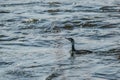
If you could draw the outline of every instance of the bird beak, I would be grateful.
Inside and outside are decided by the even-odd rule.
[[[67,39],[68,41],[68,38],[64,38]]]
[[[70,41],[69,38],[64,38],[66,39]]]

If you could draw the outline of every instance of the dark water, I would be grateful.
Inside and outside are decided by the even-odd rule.
[[[0,0],[0,80],[120,80],[120,60],[118,56],[120,55],[120,0]],[[65,37],[73,37],[75,40],[77,49],[86,49],[96,52],[94,53],[85,55],[81,55],[74,59],[70,58],[69,49],[70,51],[70,42],[65,39]]]

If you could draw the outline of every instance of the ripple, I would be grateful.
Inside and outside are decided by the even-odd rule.
[[[43,67],[48,67],[53,66],[49,64],[45,64],[43,65],[39,65],[27,66],[25,67],[25,66],[21,68],[31,68]]]
[[[10,11],[8,10],[0,10],[0,14],[3,13],[10,13]]]
[[[120,48],[118,47],[119,48],[114,48],[107,51],[110,53],[120,53]]]
[[[59,2],[48,2],[47,4],[51,7],[60,7],[61,3]]]
[[[26,19],[21,22],[23,23],[36,23],[40,20],[32,18],[30,19]]]
[[[6,37],[4,38],[0,38],[0,41],[14,41],[20,39],[16,37],[10,38],[12,37]]]
[[[49,7],[53,8],[56,7],[54,8],[59,7],[62,5],[63,5],[63,3],[56,1],[46,1],[48,2],[44,2],[40,5],[43,7]]]
[[[5,72],[7,73],[5,74],[14,76],[19,77],[32,77],[33,76],[31,71],[20,70],[18,69],[16,70],[11,70]]]
[[[1,45],[12,46],[23,46],[36,47],[41,47],[41,45],[36,45],[28,43],[4,43]]]
[[[42,3],[40,2],[29,2],[27,3],[12,3],[4,4],[0,4],[0,6],[5,7],[16,6],[27,5],[31,5],[36,4],[34,5]]]
[[[3,65],[10,65],[14,63],[15,62],[0,62],[0,66]]]
[[[6,35],[0,35],[0,38],[7,37]]]
[[[95,73],[95,76],[101,77],[107,79],[116,79],[116,74],[119,69],[115,69],[111,67],[105,67],[107,68],[103,68],[99,70],[99,71]]]
[[[102,10],[104,12],[120,12],[120,7],[118,6],[104,6],[99,9]]]
[[[15,22],[17,20],[15,19],[8,19],[3,21],[7,22]]]
[[[117,24],[105,24],[99,28],[107,28],[105,29],[110,28],[118,28],[119,26],[117,25],[120,25],[119,23]]]
[[[57,73],[53,73],[49,75],[45,80],[51,80],[61,75],[62,74]]]

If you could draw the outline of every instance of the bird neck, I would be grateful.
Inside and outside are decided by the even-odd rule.
[[[75,51],[74,41],[73,43],[72,41],[72,51]]]

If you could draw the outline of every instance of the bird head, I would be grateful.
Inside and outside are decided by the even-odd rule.
[[[74,42],[74,39],[72,38],[65,38],[68,40],[72,42]]]

